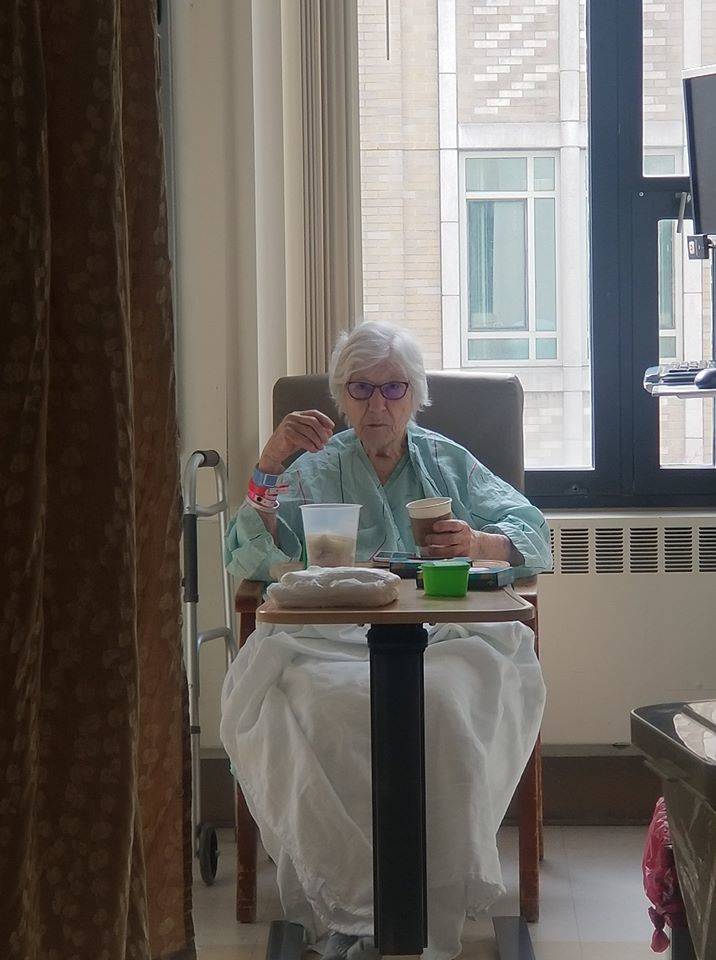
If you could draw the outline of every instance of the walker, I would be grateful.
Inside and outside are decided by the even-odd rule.
[[[192,838],[202,880],[208,885],[213,884],[216,876],[219,855],[216,831],[213,825],[201,821],[201,807],[199,696],[200,690],[199,655],[202,644],[212,640],[224,638],[228,667],[237,653],[232,602],[230,576],[224,565],[222,551],[224,626],[197,632],[198,576],[197,537],[197,519],[218,516],[222,546],[226,530],[228,514],[228,504],[226,494],[226,468],[216,450],[197,450],[192,453],[186,465],[183,481],[183,557],[184,657],[189,695],[189,714],[191,753],[192,821]],[[197,504],[197,475],[199,468],[213,468],[217,501],[207,506]]]

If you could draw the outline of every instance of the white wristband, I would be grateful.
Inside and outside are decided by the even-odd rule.
[[[271,514],[277,512],[279,508],[278,500],[274,506],[265,506],[258,503],[247,496],[245,498],[245,502],[257,511]]]

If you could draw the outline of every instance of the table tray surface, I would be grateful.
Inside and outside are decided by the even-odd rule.
[[[256,622],[295,624],[307,623],[364,624],[435,623],[454,622],[461,623],[518,621],[528,623],[534,619],[534,608],[530,602],[520,596],[510,587],[491,591],[470,591],[465,598],[443,598],[426,596],[422,590],[417,589],[414,580],[402,580],[399,585],[399,596],[397,600],[383,607],[363,608],[340,607],[320,608],[292,608],[280,607],[269,598],[256,609]]]

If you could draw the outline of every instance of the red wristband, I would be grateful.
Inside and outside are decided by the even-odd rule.
[[[267,512],[274,512],[278,507],[278,503],[277,488],[271,487],[261,486],[255,483],[253,477],[249,482],[247,496],[247,502],[257,509]]]

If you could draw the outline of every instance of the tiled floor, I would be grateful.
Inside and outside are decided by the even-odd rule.
[[[651,926],[641,885],[641,865],[645,828],[553,828],[545,830],[546,857],[541,869],[541,909],[540,922],[529,927],[537,960],[646,960],[655,956],[650,949]],[[280,909],[272,864],[263,856],[260,864],[258,924],[241,926],[234,921],[234,859],[230,831],[220,831],[220,860],[216,883],[208,889],[199,880],[194,886],[194,918],[200,960],[260,960],[265,951],[268,921],[280,917]],[[500,846],[507,896],[494,908],[493,913],[517,914],[517,833],[513,827],[500,831]],[[465,924],[462,956],[471,960],[493,960],[496,956],[489,917]]]

